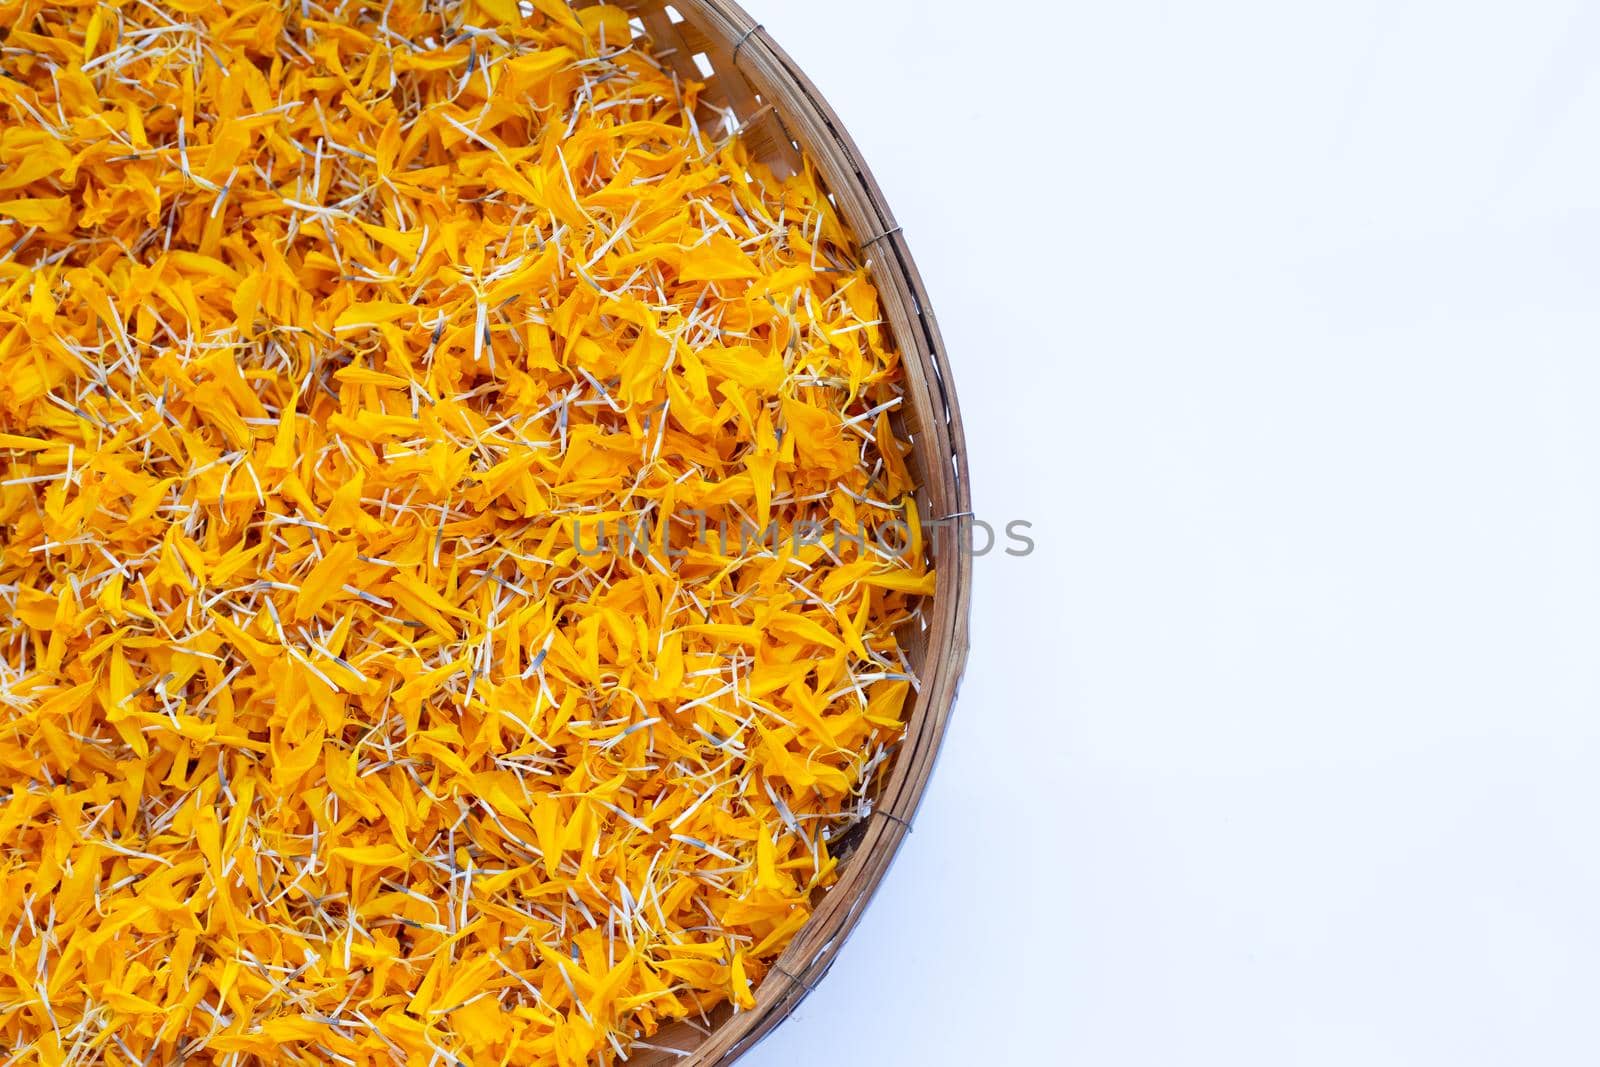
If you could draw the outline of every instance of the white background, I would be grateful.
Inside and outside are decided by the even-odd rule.
[[[977,507],[987,520],[1031,519],[1040,548],[1030,559],[978,559],[972,662],[942,761],[912,837],[869,913],[821,989],[748,1062],[758,1066],[1047,1063],[1116,1065],[1590,1065],[1600,1062],[1600,268],[1600,4],[1575,0],[1270,2],[749,0],[749,7],[834,102],[886,189],[934,296],[965,413]]]

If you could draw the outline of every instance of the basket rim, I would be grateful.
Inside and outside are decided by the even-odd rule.
[[[708,81],[707,96],[728,103],[754,147],[763,145],[777,170],[803,158],[814,165],[842,218],[858,236],[906,372],[914,462],[924,484],[917,500],[928,519],[956,525],[949,535],[935,538],[933,560],[939,579],[926,612],[926,640],[918,666],[922,684],[908,716],[904,739],[879,793],[872,817],[833,885],[757,989],[754,1009],[728,1014],[711,1031],[693,1027],[698,1043],[674,1052],[634,1056],[631,1061],[649,1067],[670,1064],[710,1067],[730,1064],[756,1045],[792,1012],[826,974],[881,883],[909,830],[930,780],[968,659],[972,566],[970,527],[972,509],[967,449],[947,353],[927,292],[904,235],[862,154],[838,116],[806,74],[761,25],[734,0],[612,0],[642,16],[652,36],[668,35],[674,65],[683,76]],[[708,78],[698,73],[681,33],[688,28],[714,73]]]

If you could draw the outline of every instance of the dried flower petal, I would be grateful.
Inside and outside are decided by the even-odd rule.
[[[875,776],[896,747],[912,679],[895,635],[933,588],[894,421],[901,378],[862,259],[812,172],[779,181],[695,106],[702,85],[680,84],[635,40],[623,9],[549,1],[325,6],[224,0],[11,1],[0,13],[0,676],[0,1039],[18,1062],[611,1063],[635,1040],[727,1001],[744,1010],[838,868],[828,842],[865,815]]]

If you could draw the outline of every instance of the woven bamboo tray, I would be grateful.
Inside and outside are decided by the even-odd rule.
[[[783,177],[796,172],[804,155],[818,169],[840,214],[860,240],[906,370],[907,399],[899,426],[915,449],[906,464],[920,482],[919,514],[950,523],[939,531],[933,551],[939,582],[914,631],[901,636],[922,685],[909,714],[907,733],[875,800],[874,815],[833,846],[843,858],[839,880],[818,902],[813,915],[757,989],[755,1009],[737,1013],[727,1006],[712,1014],[709,1028],[698,1018],[665,1029],[629,1059],[633,1065],[719,1065],[733,1062],[783,1020],[824,976],[878,886],[907,831],[929,779],[967,657],[971,575],[969,479],[964,437],[946,354],[924,287],[902,234],[852,139],[807,77],[746,12],[728,0],[612,0],[633,13],[647,49],[684,79],[707,82],[703,100],[733,112],[750,153]]]

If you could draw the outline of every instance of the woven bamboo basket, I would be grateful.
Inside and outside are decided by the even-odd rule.
[[[932,549],[938,576],[937,591],[903,641],[922,685],[909,714],[906,736],[875,796],[874,815],[832,846],[842,858],[840,880],[818,901],[813,915],[757,988],[755,1009],[738,1013],[725,1006],[705,1021],[695,1019],[665,1029],[629,1059],[635,1065],[719,1065],[733,1062],[781,1022],[827,972],[886,872],[906,833],[932,772],[967,657],[971,573],[969,480],[961,421],[944,348],[928,298],[901,231],[852,139],[808,78],[743,9],[728,0],[612,0],[631,12],[645,48],[685,79],[706,82],[702,99],[734,116],[750,153],[780,176],[796,173],[804,156],[817,168],[837,209],[861,242],[906,372],[907,402],[901,406],[900,429],[914,448],[906,463],[920,484],[919,513],[945,522]]]

